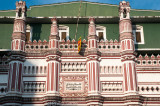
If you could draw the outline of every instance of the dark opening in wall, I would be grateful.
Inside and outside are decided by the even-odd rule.
[[[127,16],[127,11],[128,10],[124,9],[123,16],[123,18],[126,18]]]
[[[103,33],[104,32],[100,32],[98,33],[99,37],[99,41],[104,40]]]
[[[62,38],[61,36],[62,40],[64,39],[66,42],[66,32],[62,32]]]
[[[22,9],[20,8],[18,12],[18,17],[22,17]]]
[[[136,43],[141,42],[141,36],[140,32],[136,32],[136,42],[138,42]]]

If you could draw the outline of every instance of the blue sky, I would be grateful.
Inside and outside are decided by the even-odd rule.
[[[160,0],[127,0],[125,1],[129,1],[132,9],[149,9],[156,10],[160,10]],[[29,8],[29,6],[36,5],[41,5],[45,4],[58,3],[67,2],[76,1],[80,1],[78,0],[23,0],[26,1],[27,5],[27,8]],[[15,9],[15,5],[16,1],[19,1],[17,0],[1,0],[0,6],[0,10],[8,10]],[[114,4],[118,5],[120,1],[123,1],[121,0],[82,0],[85,1],[95,2],[104,3]]]

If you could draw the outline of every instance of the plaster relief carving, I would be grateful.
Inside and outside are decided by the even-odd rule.
[[[87,96],[88,88],[88,78],[84,76],[61,76],[60,79],[60,95],[63,97],[83,97]]]

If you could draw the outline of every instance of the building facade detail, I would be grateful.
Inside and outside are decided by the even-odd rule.
[[[160,73],[160,55],[156,52],[149,51],[145,49],[141,51],[135,48],[140,44],[144,44],[144,33],[143,31],[146,27],[142,24],[134,24],[140,20],[144,22],[141,18],[137,20],[129,14],[131,13],[130,3],[125,1],[119,2],[119,16],[115,17],[105,17],[99,16],[79,17],[79,23],[80,24],[77,34],[86,34],[87,31],[86,39],[82,39],[81,48],[81,52],[78,52],[78,41],[75,39],[69,39],[73,36],[74,30],[77,22],[75,17],[53,15],[53,17],[32,17],[28,16],[35,8],[48,8],[48,5],[45,7],[38,6],[34,8],[28,9],[28,15],[25,1],[16,2],[15,16],[13,22],[13,31],[11,37],[11,50],[5,51],[0,49],[0,78],[0,103],[1,106],[9,105],[28,106],[32,105],[39,106],[68,106],[112,106],[141,106],[146,105],[150,106],[155,105],[160,105],[160,79],[159,81]],[[75,3],[66,3],[54,6],[57,7],[63,5],[68,5],[63,7],[65,8],[70,5],[75,5]],[[41,37],[48,37],[48,40],[32,39],[36,36]],[[117,40],[111,34],[115,34],[116,25],[119,39]],[[115,39],[108,39],[110,36]],[[0,25],[2,20],[0,16]],[[53,6],[49,5],[49,9]],[[47,36],[47,29],[49,34]],[[81,35],[82,38],[85,36]],[[95,5],[99,4],[93,3]]]
[[[13,45],[11,47],[12,51],[9,56],[10,56],[9,60],[9,64],[8,81],[8,90],[7,95],[17,96],[21,97],[22,91],[23,93],[22,84],[23,86],[22,81],[23,81],[22,76],[24,64],[25,58],[24,52],[25,50],[25,15],[24,15],[26,11],[25,4],[25,2],[22,1],[16,2],[16,17],[14,21],[14,25],[11,44]],[[22,12],[22,14],[23,15],[18,15],[18,17],[17,18],[17,14],[21,14],[21,13],[18,12]]]
[[[120,28],[120,38],[122,51],[121,54],[122,54],[121,56],[123,67],[124,77],[124,81],[125,85],[124,85],[126,93],[127,92],[131,92],[136,94],[137,88],[136,73],[135,66],[135,57],[134,48],[135,50],[134,43],[134,38],[132,32],[132,24],[129,17],[128,18],[128,19],[125,18],[121,19],[119,24]],[[123,8],[123,9],[127,9],[129,5],[129,3],[123,2],[122,1],[122,5],[121,4],[120,2],[120,9],[121,7],[122,6]],[[120,26],[125,26],[123,27]]]

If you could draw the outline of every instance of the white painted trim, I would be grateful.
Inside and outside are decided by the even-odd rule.
[[[11,49],[0,49],[0,51],[11,51]]]
[[[62,38],[62,32],[66,32],[66,41],[69,40],[69,27],[68,26],[60,25],[59,26],[59,34],[60,40],[62,40],[61,36]],[[60,27],[66,29],[64,30],[60,30]]]
[[[142,18],[144,19],[149,18],[155,18],[159,19],[160,17],[160,16],[130,16],[130,18],[136,18],[134,19]],[[92,16],[95,18],[99,18],[108,19],[115,18],[119,18],[119,16]],[[57,19],[64,18],[78,18],[77,16],[56,16]],[[40,19],[47,18],[51,19],[54,17],[25,17],[28,18],[35,18],[36,20],[36,18]],[[0,16],[0,19],[5,18],[15,18],[15,16]],[[79,18],[86,18],[90,18],[90,16],[80,16]]]
[[[105,42],[106,38],[106,27],[98,25],[96,25],[96,35],[99,36],[98,32],[99,34],[99,32],[103,32],[103,37]],[[102,30],[97,30],[98,28]]]
[[[160,48],[142,48],[138,49],[135,50],[139,50],[146,51],[146,50],[150,51],[154,50],[152,51],[156,50],[160,50]]]
[[[0,16],[0,18],[15,18],[15,16]]]
[[[134,42],[136,44],[145,44],[144,37],[144,35],[143,26],[138,25],[134,25],[132,26],[136,28],[136,29],[133,30]],[[139,42],[136,42],[136,32],[140,32],[141,40],[141,42],[137,43]],[[137,28],[141,28],[139,29],[141,30],[137,30]]]

